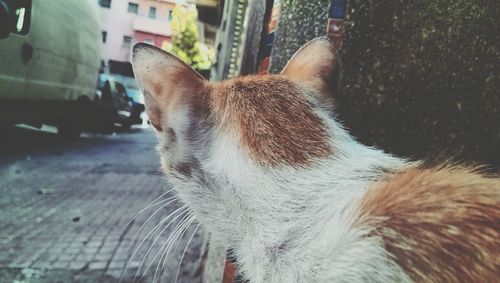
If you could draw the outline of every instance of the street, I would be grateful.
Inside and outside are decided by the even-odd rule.
[[[123,273],[122,282],[152,282],[154,278],[159,282],[184,282],[199,282],[200,251],[203,239],[201,229],[197,230],[197,223],[191,224],[184,234],[171,232],[182,226],[178,223],[186,218],[180,213],[175,214],[167,221],[160,222],[173,212],[180,212],[178,203],[170,198],[173,194],[161,195],[171,189],[161,171],[156,150],[156,138],[153,129],[137,127],[128,132],[109,135],[84,134],[78,141],[62,141],[49,126],[41,130],[13,127],[1,130],[0,159],[0,282],[118,282]],[[155,203],[132,220],[135,214],[156,199]],[[180,236],[180,241],[174,241],[170,235]],[[171,249],[165,258],[161,251]],[[190,239],[189,247],[185,248]]]

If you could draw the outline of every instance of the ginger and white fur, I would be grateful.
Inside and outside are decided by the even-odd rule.
[[[145,94],[146,110],[157,132],[162,166],[182,201],[186,203],[206,229],[217,239],[232,248],[237,259],[239,272],[252,283],[268,282],[492,282],[500,277],[500,235],[499,180],[478,174],[472,169],[444,165],[438,168],[427,168],[361,144],[354,140],[333,116],[328,81],[335,70],[335,51],[327,39],[321,38],[312,41],[298,51],[280,75],[254,76],[217,83],[208,82],[174,56],[145,44],[135,45],[133,63],[136,77]],[[305,118],[293,119],[303,112]]]

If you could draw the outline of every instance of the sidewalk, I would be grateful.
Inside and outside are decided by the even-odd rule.
[[[149,130],[140,130],[134,133],[117,136],[93,136],[73,144],[65,144],[39,149],[33,154],[21,154],[11,162],[0,166],[0,282],[11,282],[15,280],[29,282],[117,282],[133,252],[129,247],[137,247],[154,226],[180,206],[174,202],[159,211],[150,220],[134,243],[134,236],[144,222],[160,205],[154,207],[141,214],[127,227],[134,214],[170,188],[158,168],[158,159],[156,155],[154,134]],[[179,282],[197,282],[198,262],[202,238],[199,230],[187,248],[179,275]],[[182,253],[195,228],[193,223],[165,261],[164,276],[160,282],[174,282]],[[160,256],[154,257],[163,246],[178,220],[165,229],[151,249],[150,256],[146,259],[142,270],[153,262],[145,277],[145,282],[151,282]],[[155,238],[153,232],[143,246],[130,262],[122,282],[130,282]]]

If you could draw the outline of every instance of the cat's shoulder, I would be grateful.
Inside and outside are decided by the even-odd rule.
[[[360,206],[362,222],[373,227],[372,235],[381,237],[383,244],[396,261],[416,282],[492,282],[500,277],[500,178],[480,173],[476,168],[444,165],[445,166],[427,168],[415,167],[396,173],[377,183],[366,191]]]

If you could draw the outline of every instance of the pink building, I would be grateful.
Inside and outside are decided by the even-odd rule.
[[[135,19],[134,26],[134,39],[138,42],[146,42],[154,45],[161,48],[166,42],[171,42],[172,38],[171,21],[172,23],[172,13],[175,6],[175,1],[157,0],[139,0],[139,15],[142,16]]]
[[[161,47],[165,41],[171,41],[172,32],[171,27],[172,11],[175,6],[176,1],[158,0],[97,0],[100,6],[100,10],[102,37],[102,60],[106,63],[110,60],[124,62],[128,62],[130,59],[131,46],[136,42],[146,42]]]

